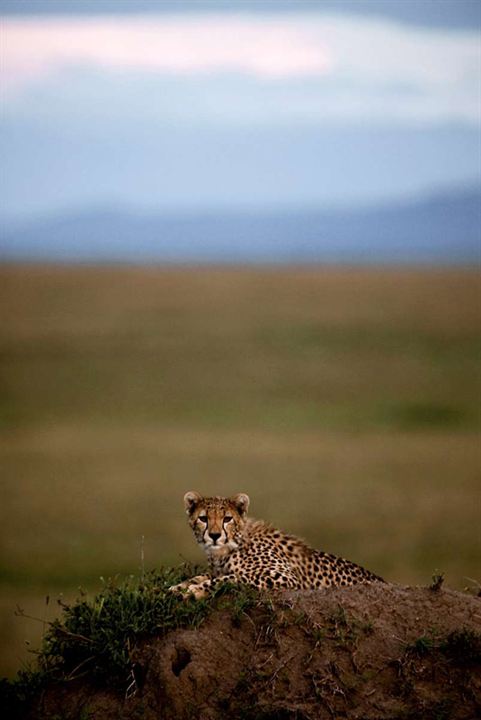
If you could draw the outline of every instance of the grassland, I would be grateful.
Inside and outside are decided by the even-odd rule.
[[[11,673],[25,656],[24,638],[35,643],[43,627],[12,615],[17,603],[30,614],[52,619],[56,592],[72,595],[80,585],[97,591],[100,576],[139,573],[141,536],[147,569],[182,559],[201,560],[183,518],[181,496],[189,488],[220,494],[243,490],[252,496],[252,512],[308,539],[313,545],[355,559],[394,582],[427,582],[434,570],[444,571],[448,583],[458,589],[480,578],[480,455],[479,442],[481,279],[475,270],[341,269],[112,268],[7,266],[0,269],[0,453],[2,494],[1,525],[2,538],[0,623],[1,671]]]

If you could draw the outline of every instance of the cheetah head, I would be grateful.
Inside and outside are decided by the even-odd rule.
[[[249,497],[243,493],[238,494],[230,498],[216,497],[204,497],[194,491],[188,491],[184,497],[184,503],[189,522],[197,541],[208,554],[212,553],[216,554],[229,552],[237,548],[246,522],[246,517],[249,504]]]

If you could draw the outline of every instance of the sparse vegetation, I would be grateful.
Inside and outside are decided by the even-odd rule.
[[[433,651],[438,646],[438,642],[436,639],[435,631],[430,634],[425,634],[415,639],[413,643],[408,646],[406,651],[410,653],[415,655],[422,656],[426,655]]]
[[[441,573],[437,572],[433,574],[432,578],[432,582],[430,586],[430,589],[434,592],[439,592],[444,582],[444,573]]]
[[[481,633],[467,628],[459,630],[455,630],[440,642],[439,648],[447,657],[457,664],[462,665],[481,664]]]
[[[406,652],[412,655],[425,656],[435,652],[439,652],[443,654],[456,664],[467,665],[481,663],[481,633],[467,628],[461,628],[453,631],[447,635],[443,635],[434,629],[430,632],[417,638],[406,648]]]

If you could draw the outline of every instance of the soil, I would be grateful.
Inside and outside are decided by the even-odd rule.
[[[132,652],[135,680],[126,696],[93,687],[82,680],[71,686],[53,686],[44,693],[31,719],[42,720],[53,717],[116,720],[218,720],[222,718],[250,720],[409,720],[471,720],[481,716],[481,598],[446,589],[417,588],[376,584],[318,591],[287,592],[270,595],[247,613],[219,608],[197,629],[178,630],[160,638],[148,639]]]

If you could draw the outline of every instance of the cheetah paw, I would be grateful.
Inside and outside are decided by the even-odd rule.
[[[206,597],[208,593],[206,589],[199,585],[186,582],[185,582],[172,586],[168,588],[167,592],[185,601],[193,598],[197,600]]]

